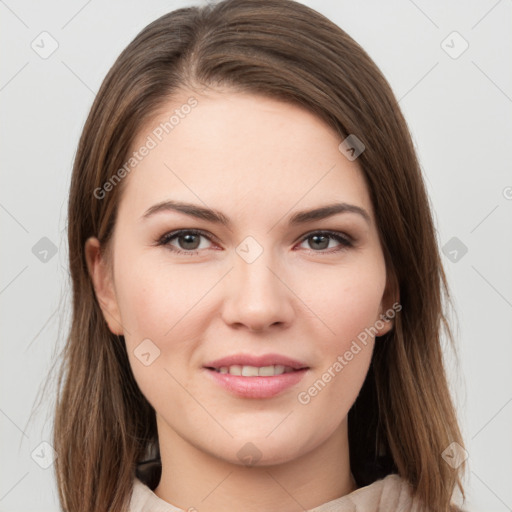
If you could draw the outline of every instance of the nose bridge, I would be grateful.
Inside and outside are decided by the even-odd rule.
[[[233,324],[243,324],[252,330],[260,330],[275,323],[288,324],[293,314],[292,295],[281,280],[282,267],[276,254],[271,250],[263,250],[262,246],[257,246],[253,240],[247,240],[237,247],[237,253],[234,257],[234,267],[228,279],[227,297],[225,302],[224,315],[226,322]]]

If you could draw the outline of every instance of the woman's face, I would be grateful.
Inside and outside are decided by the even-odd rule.
[[[262,464],[290,461],[318,447],[340,431],[365,379],[373,350],[375,327],[381,336],[392,326],[380,317],[392,305],[386,294],[386,270],[369,193],[357,160],[350,161],[338,148],[341,138],[317,117],[296,106],[254,95],[218,91],[196,97],[197,106],[180,110],[179,122],[166,132],[161,126],[193,93],[175,97],[149,127],[141,131],[132,150],[154,145],[126,177],[112,241],[112,281],[94,258],[95,242],[87,244],[97,293],[111,331],[124,335],[131,367],[140,389],[156,411],[160,440],[180,438],[190,445],[223,460],[239,464],[252,458]],[[323,215],[322,208],[337,206],[337,213]]]

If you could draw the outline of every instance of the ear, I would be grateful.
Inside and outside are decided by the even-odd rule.
[[[379,327],[383,322],[383,327],[378,329],[377,337],[382,336],[391,331],[394,326],[395,318],[397,314],[402,308],[400,302],[399,286],[395,274],[392,272],[388,272],[386,285],[379,310]]]
[[[86,241],[85,248],[85,253],[89,274],[91,278],[97,299],[110,331],[114,334],[122,336],[124,332],[115,292],[111,270],[102,252],[99,240],[95,237],[91,237]]]

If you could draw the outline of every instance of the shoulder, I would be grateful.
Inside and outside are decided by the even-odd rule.
[[[156,495],[149,487],[136,477],[134,477],[133,489],[129,505],[128,512],[183,512],[182,510],[168,503]]]
[[[330,501],[306,512],[418,512],[422,510],[420,501],[413,496],[412,487],[407,481],[396,474],[391,474],[366,486],[362,487],[345,496]],[[149,487],[136,477],[133,484],[133,490],[129,506],[128,512],[185,512],[158,497]],[[454,507],[453,512],[465,512],[461,509]]]
[[[396,474],[390,474],[384,478],[376,481],[369,485],[360,488],[347,495],[324,504],[311,510],[310,512],[403,512],[419,512],[421,509],[419,501],[413,497],[412,488],[408,482]]]
[[[393,473],[366,486],[362,487],[343,497],[333,500],[313,509],[307,512],[422,512],[425,510],[424,505],[420,499],[414,495],[412,486],[409,482],[398,475]],[[468,512],[452,504],[452,512]]]

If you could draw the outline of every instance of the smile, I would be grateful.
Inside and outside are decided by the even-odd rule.
[[[219,368],[209,368],[221,374],[227,374],[246,377],[270,377],[295,371],[292,367],[281,365],[272,365],[259,367],[246,365],[233,365],[229,366],[223,366]]]
[[[260,355],[238,353],[207,362],[203,367],[206,377],[225,391],[238,397],[256,399],[272,398],[297,385],[310,368],[306,363],[282,354],[260,354]]]

